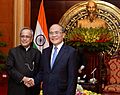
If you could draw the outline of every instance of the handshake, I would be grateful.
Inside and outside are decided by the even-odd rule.
[[[33,78],[25,77],[24,76],[22,80],[27,87],[31,87],[35,85],[34,80]]]

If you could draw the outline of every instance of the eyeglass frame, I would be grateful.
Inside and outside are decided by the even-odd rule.
[[[51,36],[56,35],[60,35],[60,34],[65,32],[60,31],[55,31],[53,32],[49,32],[50,37]]]

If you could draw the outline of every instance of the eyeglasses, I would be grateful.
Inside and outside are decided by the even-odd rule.
[[[64,32],[56,31],[55,31],[53,32],[49,32],[49,35],[59,35]]]
[[[32,37],[27,35],[22,35],[19,37],[23,38],[27,38],[28,39]]]

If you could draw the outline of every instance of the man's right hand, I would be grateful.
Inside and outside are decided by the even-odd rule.
[[[35,85],[34,80],[33,78],[25,77],[24,76],[22,80],[27,87],[31,87]]]

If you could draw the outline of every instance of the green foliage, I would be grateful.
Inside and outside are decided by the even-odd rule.
[[[74,30],[68,32],[65,38],[65,40],[66,44],[67,44],[76,48],[81,47],[86,48],[90,51],[105,51],[109,49],[109,46],[110,48],[113,44],[113,40],[115,36],[114,37],[114,32],[111,31],[107,29],[101,28],[88,28],[90,29],[86,28],[77,28],[73,29]]]
[[[0,71],[4,70],[5,68],[5,64],[4,64],[6,60],[6,56],[1,50],[0,53]],[[0,47],[4,47],[8,45],[6,44],[8,43],[0,41]],[[0,32],[0,37],[3,36]]]
[[[0,47],[4,47],[8,45],[4,42],[0,42]]]
[[[0,64],[0,71],[2,71],[6,69],[6,68],[5,64]]]

